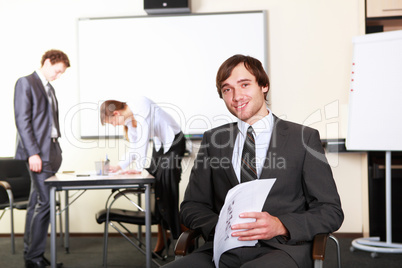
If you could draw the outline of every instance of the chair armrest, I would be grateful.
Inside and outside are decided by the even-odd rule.
[[[174,252],[175,252],[175,256],[184,256],[188,253],[191,253],[192,250],[195,242],[195,239],[202,235],[198,232],[194,230],[188,229],[181,234],[177,241]]]
[[[125,196],[127,194],[142,194],[146,191],[145,190],[144,188],[135,188],[131,189],[127,189],[122,191],[117,191],[119,192],[115,194],[114,199],[117,199],[121,197],[121,196]]]
[[[144,188],[134,188],[132,189],[123,189],[125,190],[117,189],[113,189],[107,199],[105,203],[105,209],[108,209],[109,205],[110,207],[114,201],[110,202],[111,199],[117,200],[119,198],[123,196],[129,199],[130,200],[126,195],[126,193],[129,194],[137,194],[138,198],[140,196],[138,195],[146,191],[145,190]]]
[[[119,198],[124,197],[140,211],[144,211],[144,210],[141,206],[141,194],[145,193],[145,188],[140,187],[142,188],[124,189],[122,190],[118,189],[112,192],[109,196],[106,202],[105,207],[105,208],[108,212],[112,207],[115,201],[117,201]],[[137,196],[137,202],[133,201],[128,195],[128,194],[132,194]],[[152,208],[151,211],[152,213]]]
[[[6,181],[0,181],[0,187],[4,188],[7,194],[10,205],[10,207],[12,207],[14,202],[14,196],[13,198],[12,188],[10,184]]]
[[[328,233],[324,233],[322,234],[318,234],[314,237],[313,246],[312,256],[313,260],[322,260],[322,262],[325,258],[325,251],[327,240],[329,235]]]
[[[4,188],[6,190],[11,190],[11,185],[6,181],[0,181],[0,186]]]

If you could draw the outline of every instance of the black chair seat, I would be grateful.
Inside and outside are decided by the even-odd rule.
[[[27,200],[17,200],[19,199],[15,200],[14,199],[13,206],[16,209],[23,210],[27,209],[29,201]],[[5,208],[9,207],[9,204],[7,203],[5,204],[0,204],[0,210],[4,209]],[[56,202],[56,206],[60,206],[60,201],[57,200]],[[24,198],[23,198],[21,199],[26,199]]]
[[[27,209],[28,205],[29,202],[27,200],[23,201],[18,201],[18,200],[13,203],[14,208],[22,210]]]
[[[13,208],[21,210],[27,209],[28,203],[28,201],[23,201],[17,202],[19,201],[15,202],[14,200],[13,204]],[[4,209],[10,206],[9,204],[0,204],[0,210]]]
[[[138,225],[145,225],[145,212],[140,211],[136,211],[121,209],[110,209],[109,216],[109,221],[120,222],[128,223]],[[98,224],[102,224],[106,221],[107,209],[101,209],[96,215],[96,220]],[[151,223],[152,225],[157,224],[159,223],[158,219],[157,219],[152,215],[151,219]]]

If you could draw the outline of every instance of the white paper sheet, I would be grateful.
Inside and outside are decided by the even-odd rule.
[[[263,206],[270,191],[276,180],[276,178],[270,179],[261,179],[239,184],[229,191],[225,199],[225,203],[220,213],[218,222],[215,229],[214,246],[214,261],[217,268],[219,267],[219,261],[221,256],[224,252],[233,248],[247,246],[253,246],[258,242],[257,240],[249,241],[239,241],[237,237],[232,237],[231,232],[232,234],[231,225],[248,222],[255,220],[248,218],[239,218],[238,214],[245,212],[261,212]]]

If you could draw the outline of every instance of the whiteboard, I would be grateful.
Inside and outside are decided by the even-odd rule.
[[[349,110],[348,133],[346,141],[346,146],[348,150],[392,151],[398,151],[402,150],[402,37],[402,31],[394,31],[390,32],[378,33],[355,37],[353,41],[354,46],[350,89],[349,96]]]
[[[104,100],[111,99],[126,101],[141,95],[150,98],[174,117],[181,126],[184,133],[193,137],[201,136],[208,129],[233,121],[234,117],[228,112],[224,103],[219,97],[215,84],[216,72],[223,61],[235,54],[243,54],[252,56],[260,60],[266,69],[266,15],[264,11],[255,11],[251,12],[194,14],[188,15],[124,17],[112,18],[78,18],[78,50],[80,106],[79,112],[81,125],[80,132],[82,138],[88,138],[123,135],[121,129],[108,126],[101,126],[99,118],[99,106]]]

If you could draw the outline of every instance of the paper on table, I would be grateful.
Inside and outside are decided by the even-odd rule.
[[[218,222],[215,229],[214,246],[214,261],[217,268],[219,267],[219,261],[221,256],[224,252],[233,248],[247,246],[253,246],[258,242],[257,240],[249,241],[239,241],[237,237],[232,237],[231,234],[232,233],[231,226],[235,224],[254,221],[253,219],[247,218],[239,218],[238,214],[245,212],[260,212],[272,187],[276,180],[276,178],[270,179],[261,179],[239,184],[230,190],[226,196],[224,205],[221,209]]]

